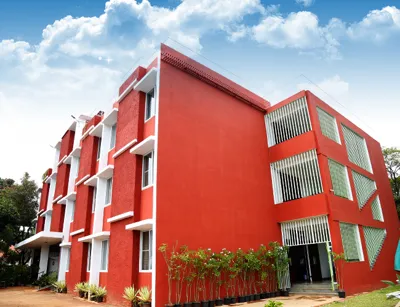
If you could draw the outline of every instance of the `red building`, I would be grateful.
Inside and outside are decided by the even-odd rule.
[[[163,306],[167,300],[166,266],[157,249],[162,243],[172,244],[177,241],[194,249],[201,247],[216,249],[249,249],[276,240],[288,246],[291,259],[290,272],[292,285],[306,281],[333,280],[333,268],[328,251],[344,252],[348,261],[345,265],[344,280],[346,293],[355,293],[381,287],[381,280],[394,278],[393,260],[399,236],[399,223],[379,143],[310,92],[303,91],[273,106],[267,101],[202,65],[163,44],[154,61],[147,67],[138,67],[119,89],[119,96],[109,112],[91,117],[82,116],[74,121],[56,145],[55,162],[44,180],[37,225],[37,234],[21,243],[16,247],[40,248],[40,274],[58,270],[59,280],[66,280],[70,292],[78,282],[85,281],[107,287],[107,302],[121,302],[124,288],[133,284],[137,287],[146,285],[153,289],[153,306]]]

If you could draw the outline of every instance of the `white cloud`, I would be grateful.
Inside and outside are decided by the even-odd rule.
[[[336,98],[343,98],[349,94],[349,83],[345,81],[338,75],[334,75],[333,77],[327,78],[315,84],[309,82],[301,83],[297,85],[298,90],[308,90],[321,92],[325,94],[326,93]]]
[[[314,2],[314,0],[296,0],[296,3],[301,5],[305,7],[307,7],[311,6]]]
[[[395,32],[400,33],[400,10],[393,6],[388,6],[378,10],[374,10],[369,12],[360,22],[352,24],[348,29],[348,35],[353,39],[360,39],[373,40],[378,42],[384,40],[390,36]]]

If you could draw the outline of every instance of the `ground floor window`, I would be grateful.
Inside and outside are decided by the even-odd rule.
[[[371,270],[373,268],[379,255],[386,237],[386,230],[384,229],[371,227],[363,226],[364,235],[366,244],[368,257]]]
[[[87,271],[90,272],[91,268],[91,258],[92,244],[90,243],[88,243],[88,247],[87,260]]]
[[[141,246],[140,251],[141,260],[140,265],[140,270],[143,271],[148,271],[152,270],[152,230],[148,231],[141,232],[141,238],[140,242]]]
[[[101,270],[103,271],[107,271],[108,269],[108,263],[109,245],[109,240],[104,240],[103,242],[102,240],[101,255]]]
[[[340,222],[340,229],[342,241],[345,257],[347,261],[364,261],[358,225]]]
[[[70,248],[67,248],[66,251],[66,269],[67,273],[69,271],[70,261]]]

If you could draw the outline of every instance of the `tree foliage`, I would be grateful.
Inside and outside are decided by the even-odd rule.
[[[400,149],[393,147],[385,148],[382,150],[386,168],[389,178],[392,190],[396,205],[397,212],[400,219]]]
[[[24,251],[14,252],[10,247],[32,235],[35,229],[35,219],[38,206],[38,188],[35,182],[31,180],[29,174],[25,173],[18,184],[14,180],[5,178],[5,179],[0,178],[0,250],[3,254],[1,261],[10,263],[14,262],[25,263],[29,258],[25,256]]]

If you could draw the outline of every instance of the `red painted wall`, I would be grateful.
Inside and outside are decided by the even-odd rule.
[[[199,247],[217,249],[255,248],[264,243],[280,240],[280,233],[274,211],[270,179],[268,151],[264,122],[264,113],[185,73],[162,61],[160,73],[158,168],[157,179],[157,215],[156,243],[157,247],[164,243],[171,245],[177,241],[195,249]],[[166,266],[160,254],[157,252],[156,294],[157,306],[161,306],[167,302],[167,293]]]
[[[384,285],[381,280],[387,279],[392,280],[395,276],[393,261],[399,236],[399,223],[390,186],[385,167],[380,144],[363,131],[310,92],[306,91],[307,99],[309,103],[311,120],[315,130],[316,140],[321,158],[321,164],[328,186],[325,190],[327,195],[331,214],[329,218],[331,227],[332,244],[334,251],[341,252],[343,250],[339,226],[339,221],[386,229],[387,235],[382,249],[372,270],[369,266],[367,250],[362,227],[359,227],[364,256],[364,261],[347,263],[345,265],[344,281],[346,292],[351,294],[378,288]],[[349,161],[344,140],[341,124],[343,123],[361,136],[365,138],[372,166],[373,173],[368,172]],[[352,189],[353,201],[336,196],[328,190],[332,188],[328,165],[328,157],[348,167],[350,184]],[[376,181],[377,191],[360,212],[357,202],[351,169],[356,171]],[[341,144],[337,143],[322,135],[317,114],[317,105],[336,118]],[[371,203],[377,194],[380,199],[384,218],[384,222],[374,220],[372,216]]]
[[[46,210],[49,193],[50,184],[44,182],[43,181],[41,194],[39,208],[39,212],[43,210],[44,211]],[[37,233],[44,230],[44,227],[45,217],[38,216],[37,221],[36,229],[36,233]],[[49,175],[51,174],[51,170],[50,168],[47,172],[48,176]]]
[[[71,247],[70,256],[70,263],[69,272],[66,276],[66,280],[68,292],[73,293],[77,296],[77,293],[73,292],[76,283],[89,280],[86,277],[87,255],[88,249],[87,245],[77,241],[79,238],[83,236],[83,234],[79,234],[69,238],[71,243],[72,243]]]

